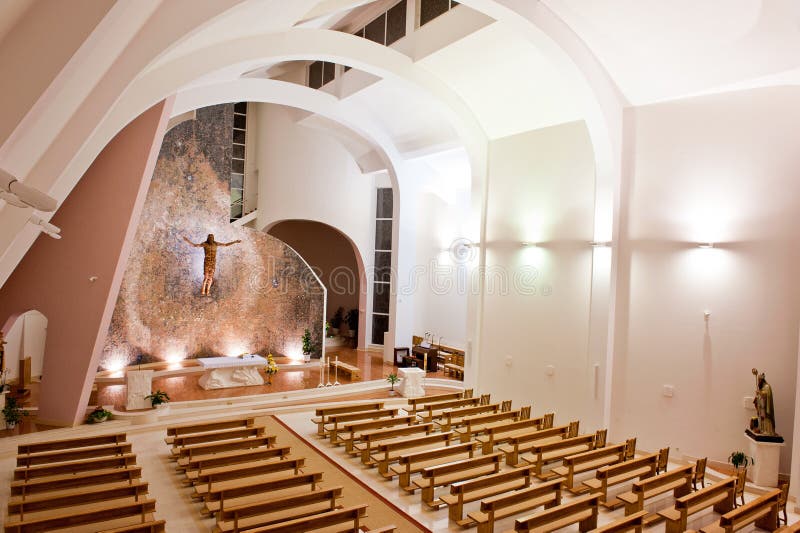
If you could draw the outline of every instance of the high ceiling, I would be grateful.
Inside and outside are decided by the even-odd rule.
[[[0,105],[0,167],[62,201],[108,140],[148,106],[170,95],[190,95],[199,103],[235,93],[238,84],[260,77],[299,82],[309,61],[324,59],[356,67],[334,85],[317,92],[297,84],[248,83],[249,96],[309,110],[302,119],[341,138],[351,132],[362,148],[365,141],[395,161],[465,146],[470,154],[489,140],[570,121],[585,120],[590,130],[612,124],[619,109],[698,94],[772,85],[799,84],[800,72],[800,0],[590,0],[464,0],[459,7],[387,48],[331,29],[392,4],[392,0],[232,0],[220,3],[191,0],[139,0],[134,4],[124,1],[72,0],[66,13],[47,17],[64,6],[47,0],[8,0],[0,4],[0,68],[4,98]],[[30,213],[0,203],[0,281],[2,285],[38,233],[26,223]]]

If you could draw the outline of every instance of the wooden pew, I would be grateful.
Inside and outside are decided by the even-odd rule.
[[[122,443],[72,449],[37,453],[17,456],[17,467],[25,467],[86,459],[109,456],[123,455],[132,453],[132,447],[131,443]]]
[[[596,473],[596,478],[582,482],[591,492],[600,494],[600,504],[612,510],[623,503],[617,498],[608,499],[608,488],[638,478],[642,480],[655,475],[658,456],[657,452],[637,458],[631,459],[619,464],[599,468]]]
[[[236,418],[198,423],[185,424],[176,426],[171,426],[166,428],[167,434],[165,441],[167,444],[172,445],[176,437],[192,434],[202,433],[229,429],[244,428],[252,427],[255,423],[255,417],[250,417],[242,419],[236,419]]]
[[[410,398],[407,400],[409,405],[405,409],[407,413],[414,414],[425,404],[440,402],[451,400],[455,400],[463,398],[463,392],[454,392],[452,393],[443,393],[435,395],[425,396],[414,398]]]
[[[335,527],[334,531],[360,532],[365,530],[362,521],[366,514],[367,504],[363,504],[349,507],[298,519],[291,520],[268,526],[248,530],[248,533],[304,533],[309,531],[322,532],[326,533]],[[395,526],[387,526],[367,529],[371,533],[390,533],[396,530]],[[348,526],[343,529],[344,525]]]
[[[464,376],[464,367],[453,363],[446,363],[444,366],[444,373],[447,374],[451,373],[457,378],[463,380]]]
[[[480,443],[484,454],[492,453],[495,445],[503,444],[513,437],[535,430],[539,430],[543,429],[544,417],[538,417],[509,421],[505,421],[488,424],[484,429],[481,435],[474,437]]]
[[[357,381],[361,379],[360,369],[356,366],[347,363],[342,361],[332,360],[328,363],[331,368],[337,369],[346,373],[350,376],[351,381]]]
[[[432,448],[443,445],[448,446],[451,444],[453,435],[450,431],[445,433],[434,433],[423,436],[411,438],[402,438],[379,444],[376,451],[370,455],[371,464],[377,465],[379,474],[386,479],[393,479],[394,473],[389,470],[389,466],[398,460],[402,453],[414,449]]]
[[[179,455],[176,470],[184,470],[194,460],[202,457],[211,456],[229,451],[244,450],[250,450],[263,447],[270,448],[274,446],[276,438],[274,435],[259,437],[226,441],[221,441],[213,443],[185,446],[179,449]]]
[[[96,446],[108,444],[117,444],[126,442],[126,433],[113,434],[57,440],[25,444],[18,445],[18,455],[23,455],[44,452],[53,451],[92,446]]]
[[[271,497],[259,502],[229,507],[216,513],[216,523],[213,529],[213,533],[237,533],[241,531],[309,516],[336,509],[336,500],[342,497],[343,487],[338,486],[325,489],[317,490],[304,493],[292,494],[281,497]]]
[[[778,530],[778,500],[781,494],[781,489],[774,489],[743,505],[722,515],[717,523],[705,526],[700,531],[704,533],[731,533],[754,523],[756,527],[770,531]]]
[[[233,468],[238,465],[255,461],[272,459],[276,458],[285,459],[289,454],[291,450],[291,446],[280,446],[282,447],[250,449],[228,453],[223,453],[208,457],[205,456],[191,461],[185,466],[186,483],[192,483],[198,479],[201,473],[213,469],[227,467]]]
[[[352,454],[355,443],[359,440],[362,433],[377,429],[393,427],[406,426],[413,424],[416,418],[412,415],[407,415],[360,422],[346,423],[339,432],[339,443],[344,444],[345,451]]]
[[[165,526],[166,522],[163,520],[150,520],[152,521],[143,522],[139,524],[104,530],[98,533],[165,533]]]
[[[543,439],[553,440],[566,438],[569,436],[577,436],[577,423],[568,425],[553,427],[541,430],[529,430],[519,434],[510,437],[505,444],[498,445],[498,450],[505,454],[505,462],[510,466],[517,466],[531,464],[520,459],[522,453],[530,452],[534,446],[541,443]],[[574,427],[575,434],[571,435]]]
[[[88,487],[94,485],[121,483],[133,484],[136,480],[141,478],[141,466],[130,466],[126,468],[113,468],[58,476],[11,482],[11,497],[18,496],[23,500],[32,496],[48,492],[71,489],[81,487]]]
[[[495,453],[472,458],[424,468],[421,472],[421,477],[413,480],[412,484],[421,490],[421,501],[430,508],[437,509],[445,504],[442,500],[434,498],[435,488],[485,475],[499,472],[502,454]]]
[[[469,416],[481,414],[490,414],[499,412],[500,404],[490,404],[484,405],[471,406],[453,409],[448,409],[443,412],[442,417],[433,423],[440,427],[441,431],[449,431],[455,427],[460,426],[463,419]]]
[[[354,412],[381,409],[385,406],[383,401],[368,402],[339,406],[320,408],[316,409],[315,413],[315,417],[310,420],[317,425],[318,429],[317,434],[324,437],[324,424],[327,423],[328,416],[338,414],[352,413]]]
[[[119,456],[113,456],[96,458],[35,466],[24,468],[16,468],[14,471],[14,480],[27,480],[38,478],[68,474],[74,474],[82,472],[112,468],[126,468],[135,465],[136,461],[136,454],[127,454]]]
[[[448,409],[464,407],[474,407],[480,405],[480,398],[460,398],[462,399],[451,400],[423,405],[416,413],[416,416],[421,419],[422,422],[432,422],[433,420],[437,420],[444,416],[444,411]]]
[[[340,444],[338,437],[340,426],[350,422],[354,422],[373,419],[389,418],[397,416],[399,409],[395,408],[389,409],[382,409],[343,414],[339,415],[329,415],[328,422],[324,426],[324,430],[329,438],[331,443],[335,445]]]
[[[197,483],[193,497],[196,498],[202,497],[213,488],[214,484],[234,480],[252,477],[268,475],[280,472],[292,471],[294,475],[300,474],[306,458],[297,458],[277,461],[266,461],[259,463],[247,463],[236,468],[226,467],[206,470],[197,477]]]
[[[171,451],[172,457],[179,457],[181,448],[195,445],[235,439],[240,439],[265,436],[267,430],[262,426],[253,426],[245,428],[236,428],[210,432],[175,437]]]
[[[59,509],[91,503],[117,499],[132,498],[134,502],[139,500],[148,493],[148,482],[136,482],[129,485],[123,485],[114,487],[102,486],[95,486],[75,490],[67,494],[60,494],[56,495],[46,494],[33,498],[28,498],[24,500],[19,498],[11,499],[8,504],[8,515],[16,515],[17,521],[24,521],[27,514],[54,509]]]
[[[685,496],[691,492],[691,484],[694,465],[686,465],[643,480],[634,482],[631,491],[619,495],[619,499],[624,503],[626,516],[644,509],[644,502],[652,497],[672,490],[675,498]],[[652,513],[646,516],[644,520],[646,526],[660,518],[658,514]]]
[[[676,499],[674,508],[661,510],[657,513],[666,520],[666,533],[679,533],[686,530],[689,516],[712,506],[716,513],[724,514],[734,509],[734,498],[736,482],[736,477],[728,477],[712,485],[682,497]]]
[[[594,444],[594,434],[586,434],[549,442],[545,442],[532,446],[531,450],[521,455],[521,459],[534,466],[538,477],[544,479],[548,479],[556,474],[552,472],[543,473],[543,467],[550,462],[559,461],[563,461],[564,457],[591,450]]]
[[[407,492],[414,493],[416,488],[411,482],[411,475],[421,472],[424,468],[445,462],[450,462],[456,460],[472,458],[479,444],[474,442],[454,444],[439,448],[406,454],[399,457],[397,465],[391,465],[389,468],[393,473],[398,475],[400,488]]]
[[[477,415],[464,418],[460,426],[453,430],[459,437],[461,442],[468,442],[483,431],[489,424],[502,421],[515,421],[521,419],[521,409],[502,412]]]
[[[240,501],[231,503],[230,500],[291,488],[309,486],[309,490],[316,490],[323,477],[322,472],[311,472],[306,474],[293,475],[257,482],[250,482],[214,488],[205,494],[204,513],[212,514],[225,509],[226,501],[230,505],[239,505]]]
[[[493,533],[495,521],[510,516],[541,507],[548,508],[560,505],[562,494],[562,484],[560,478],[511,492],[483,499],[478,510],[468,513],[468,518],[477,524],[477,533]]]
[[[98,533],[166,533],[165,525],[167,523],[163,520],[152,520],[135,525],[103,530]]]
[[[84,525],[131,517],[140,517],[141,522],[152,520],[152,515],[155,511],[155,500],[140,500],[142,501],[123,504],[115,504],[77,511],[65,511],[46,517],[22,521],[6,521],[5,526],[5,533],[26,533],[52,530]]]
[[[644,525],[644,518],[648,513],[645,511],[641,511],[631,515],[623,517],[615,521],[600,527],[591,531],[591,533],[625,533],[631,531],[635,531],[635,533],[641,533]]]
[[[464,504],[531,486],[531,480],[533,476],[532,467],[523,468],[504,471],[450,484],[450,493],[439,497],[448,507],[449,518],[461,526],[467,526],[475,523],[472,518],[464,519]]]
[[[370,454],[375,450],[380,443],[400,437],[410,437],[421,433],[430,434],[433,430],[433,424],[420,424],[408,426],[383,428],[366,432],[360,434],[359,442],[353,446],[353,452],[360,455],[362,463],[366,465],[371,464]]]
[[[588,472],[603,467],[623,462],[625,456],[626,444],[621,444],[611,445],[604,447],[569,456],[563,458],[563,465],[552,470],[554,474],[565,477],[565,488],[574,493],[583,492],[587,490],[583,484],[576,488],[574,481],[574,474]]]
[[[572,501],[533,514],[516,520],[513,531],[520,532],[527,532],[534,529],[539,533],[545,533],[563,528],[569,525],[579,523],[579,531],[584,532],[597,528],[598,506],[599,494],[580,496]]]
[[[777,529],[777,533],[796,533],[800,532],[800,521],[796,521],[796,522],[786,525]]]

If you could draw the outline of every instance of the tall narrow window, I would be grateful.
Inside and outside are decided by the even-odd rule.
[[[384,334],[389,328],[389,313],[391,285],[391,267],[393,194],[391,188],[377,188],[375,246],[375,263],[373,287],[372,329],[371,340],[372,344],[383,345],[384,341]]]
[[[420,17],[419,26],[422,26],[440,16],[459,4],[456,0],[420,0],[419,15]]]
[[[244,182],[246,147],[247,102],[239,102],[234,104],[233,128],[233,136],[231,156],[230,201],[230,222],[240,219],[244,215],[243,211],[244,203]]]

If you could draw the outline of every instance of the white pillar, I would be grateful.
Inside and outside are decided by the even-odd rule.
[[[794,423],[792,445],[791,478],[793,481],[790,486],[790,496],[794,497],[795,504],[794,513],[800,512],[800,415],[800,347],[798,353],[798,359],[795,389]]]

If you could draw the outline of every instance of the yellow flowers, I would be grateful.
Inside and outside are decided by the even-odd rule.
[[[277,373],[279,369],[271,353],[267,354],[267,363],[265,367],[265,371],[267,375],[273,375]]]

